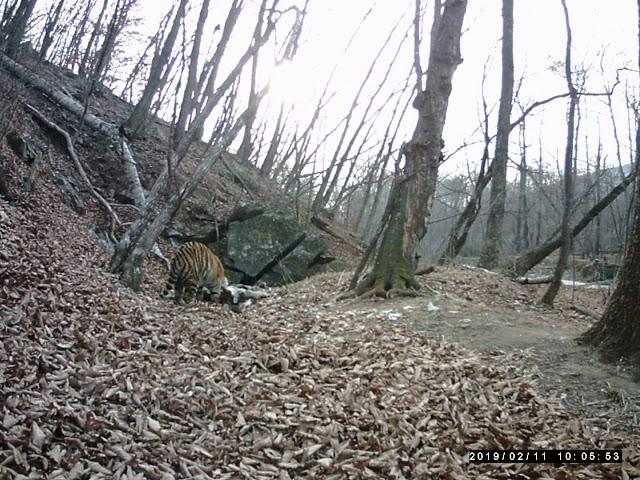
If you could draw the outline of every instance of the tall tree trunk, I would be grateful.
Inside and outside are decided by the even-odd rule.
[[[182,137],[188,129],[189,119],[194,110],[196,102],[196,90],[198,83],[198,78],[200,50],[204,28],[209,11],[210,0],[203,0],[200,10],[195,32],[191,51],[188,62],[188,67],[186,83],[184,89],[182,102],[176,125],[176,140]]]
[[[48,52],[54,40],[53,35],[54,31],[58,25],[63,5],[64,7],[65,0],[59,0],[55,7],[52,5],[48,11],[44,28],[42,42],[39,53],[39,60],[41,61],[47,58]]]
[[[283,124],[284,102],[280,108],[279,114],[270,144],[264,160],[260,167],[260,175],[264,177],[270,177],[273,168],[280,144],[284,128]]]
[[[75,16],[82,15],[73,33],[63,56],[62,66],[72,69],[76,66],[80,66],[80,46],[85,34],[90,17],[91,12],[96,3],[96,0],[86,1],[85,7],[81,15],[80,11],[78,11]],[[72,24],[76,24],[74,16],[71,22]]]
[[[162,48],[157,50],[153,57],[147,81],[141,97],[123,126],[128,135],[132,138],[136,137],[143,131],[147,121],[154,98],[158,92],[163,88],[163,81],[167,78],[164,74],[168,66],[174,47],[181,23],[184,19],[188,0],[180,0],[179,4],[169,31],[162,45]]]
[[[474,189],[464,209],[457,219],[449,234],[446,246],[438,260],[438,264],[443,265],[458,256],[466,241],[468,234],[480,211],[483,192],[490,181],[492,177],[492,164],[487,169],[487,164],[489,157],[489,148],[491,140],[489,133],[489,114],[484,93],[484,88],[486,75],[483,75],[482,88],[483,126],[484,146],[480,166],[479,173],[474,186]]]
[[[601,199],[601,182],[600,180],[602,172],[602,146],[599,141],[596,159],[596,166],[595,175],[596,179],[595,192],[595,200],[597,204]],[[601,252],[602,226],[601,218],[599,215],[596,219],[594,237],[593,253],[595,257],[599,256]]]
[[[582,340],[597,347],[605,359],[616,362],[623,358],[634,363],[636,366],[640,366],[640,303],[638,299],[638,286],[640,282],[640,175],[636,175],[635,193],[634,197],[635,207],[634,221],[628,239],[624,262],[618,276],[618,283],[606,306],[603,316],[591,329],[582,336]],[[636,128],[635,148],[635,172],[640,174],[640,125]],[[639,24],[638,38],[640,46],[640,0],[637,1]],[[640,47],[638,63],[640,67]]]
[[[240,161],[248,164],[254,147],[253,142],[253,127],[257,112],[255,105],[257,94],[256,87],[259,62],[259,51],[257,51],[252,58],[252,64],[250,82],[250,88],[248,100],[248,111],[253,113],[247,120],[244,127],[243,138],[240,146],[238,150],[238,157]],[[264,18],[267,0],[262,0],[260,8],[258,25],[254,32],[254,41],[258,42],[262,29],[262,21]]]
[[[506,193],[506,175],[509,145],[510,119],[512,104],[514,77],[513,52],[513,0],[503,0],[502,17],[502,80],[495,153],[495,157],[493,162],[490,201],[490,209],[487,221],[487,226],[483,250],[478,263],[482,267],[490,269],[497,267],[502,248],[502,229],[504,220]]]
[[[90,62],[90,58],[93,52],[95,43],[99,35],[100,30],[102,27],[102,21],[107,9],[109,0],[103,0],[103,4],[97,20],[88,41],[78,68],[79,76],[86,77],[89,70]]]
[[[526,123],[523,121],[521,125],[521,158],[519,166],[518,207],[517,215],[516,238],[515,246],[517,252],[529,247],[528,205],[526,192],[527,188],[527,174],[528,170],[527,161],[526,128]]]
[[[361,280],[356,288],[356,293],[363,293],[371,288],[375,294],[385,296],[394,291],[418,288],[413,272],[417,264],[416,254],[419,243],[426,233],[436,187],[438,168],[441,160],[442,136],[454,72],[462,60],[460,53],[460,41],[467,0],[451,0],[442,5],[440,0],[435,1],[426,87],[422,88],[423,74],[419,57],[420,31],[420,0],[416,0],[416,11],[414,21],[414,58],[417,92],[414,105],[418,110],[418,119],[412,138],[402,149],[405,159],[403,175],[395,180],[380,235],[381,241],[375,248],[378,239],[374,239],[369,249],[370,254],[375,258],[372,271]],[[360,271],[356,271],[351,285],[356,283]],[[368,261],[368,254],[360,265],[363,269]]]
[[[36,4],[36,0],[21,0],[13,16],[2,33],[2,38],[6,54],[12,59],[16,59],[27,28],[28,22],[32,14]]]
[[[561,0],[565,19],[566,32],[567,36],[565,58],[565,75],[570,97],[567,127],[567,140],[564,163],[564,182],[563,211],[561,231],[561,246],[558,260],[551,283],[540,301],[548,306],[552,305],[559,290],[564,272],[567,265],[573,237],[571,234],[569,225],[573,201],[574,179],[574,155],[575,115],[578,102],[578,94],[572,80],[571,61],[572,34],[569,19],[569,15],[565,0]]]

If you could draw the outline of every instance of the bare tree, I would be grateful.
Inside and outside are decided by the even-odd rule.
[[[267,153],[260,167],[260,174],[265,177],[269,177],[273,169],[285,126],[286,124],[286,120],[283,125],[284,108],[284,104],[281,104],[278,117]]]
[[[39,61],[46,59],[50,48],[54,39],[54,33],[58,27],[63,7],[65,3],[65,0],[58,0],[56,6],[52,5],[47,13],[43,33],[39,54]]]
[[[264,45],[275,30],[278,22],[286,12],[278,12],[276,7],[279,0],[272,0],[271,6],[263,11],[265,18],[257,20],[256,27],[262,34],[254,36],[253,41],[218,87],[200,99],[205,105],[195,105],[197,86],[212,83],[211,74],[219,68],[214,65],[201,71],[206,78],[206,82],[193,76],[189,90],[188,101],[182,103],[179,118],[186,119],[196,112],[194,118],[189,122],[186,130],[174,129],[174,137],[168,156],[167,166],[154,184],[138,219],[130,226],[116,246],[110,267],[112,272],[118,273],[126,284],[135,289],[140,287],[143,276],[143,258],[184,202],[192,193],[244,126],[247,119],[254,115],[260,100],[264,95],[265,89],[259,92],[255,105],[222,127],[221,133],[214,131],[209,150],[200,160],[194,172],[181,182],[172,173],[172,168],[179,165],[213,109],[236,83],[249,59]],[[197,48],[192,50],[190,61],[197,62]],[[212,58],[221,58],[220,50],[215,51]],[[197,25],[195,30],[201,34],[204,29]],[[201,9],[200,20],[204,14]],[[230,21],[235,24],[235,19]]]
[[[81,54],[80,50],[81,44],[85,36],[90,22],[91,12],[96,4],[97,0],[88,0],[83,4],[84,8],[80,8],[81,3],[77,5],[77,9],[74,15],[68,22],[74,26],[70,39],[65,42],[65,49],[60,55],[60,64],[68,68],[79,67],[81,62]]]
[[[188,0],[179,0],[179,2],[169,30],[160,49],[157,49],[153,57],[145,87],[139,100],[136,104],[130,116],[125,122],[123,126],[128,136],[133,138],[139,135],[143,130],[146,125],[147,121],[154,98],[167,82],[168,78],[167,74],[171,66],[170,61],[181,24],[184,20],[188,3]]]
[[[640,329],[637,322],[640,317],[640,303],[637,298],[640,270],[640,175],[636,175],[635,195],[635,214],[632,228],[628,238],[627,247],[623,264],[618,276],[618,283],[606,306],[603,316],[591,329],[582,336],[583,341],[596,346],[606,359],[613,361],[624,359],[634,362],[636,366],[640,365]],[[637,173],[640,169],[640,125],[636,128],[635,149],[635,169]],[[638,0],[638,15],[640,20],[640,0]],[[640,44],[640,25],[638,36]],[[638,63],[640,67],[640,53]]]
[[[15,59],[18,54],[20,46],[24,38],[28,23],[36,4],[37,0],[21,0],[16,8],[15,3],[11,6],[7,5],[7,9],[5,12],[9,17],[0,32],[0,45],[9,57]]]
[[[567,36],[565,54],[565,76],[570,97],[567,119],[567,136],[564,163],[564,181],[563,212],[561,230],[561,244],[559,258],[554,273],[552,281],[540,302],[548,305],[552,305],[559,290],[564,272],[566,268],[573,238],[570,231],[570,218],[572,209],[574,185],[574,143],[576,110],[579,98],[572,77],[571,53],[572,43],[572,34],[569,19],[569,15],[565,0],[561,0],[563,9]]]
[[[513,0],[502,0],[502,80],[495,153],[492,169],[490,204],[484,247],[478,263],[482,267],[491,269],[497,266],[502,246],[502,229],[504,220],[506,193],[506,173],[509,148],[510,118],[512,103],[514,80],[513,51]]]
[[[468,201],[449,233],[445,248],[438,260],[438,264],[442,265],[456,257],[462,249],[467,239],[468,234],[480,211],[483,193],[492,178],[492,164],[487,167],[487,163],[490,155],[489,151],[491,140],[489,132],[489,112],[484,94],[484,89],[486,77],[486,70],[482,82],[482,108],[483,118],[482,125],[484,141],[484,146],[478,174],[472,191]]]
[[[516,251],[520,251],[524,248],[528,248],[529,244],[529,228],[527,212],[528,212],[527,189],[527,155],[526,132],[526,123],[524,120],[520,126],[520,161],[518,167],[519,180],[518,183],[518,203],[515,246]]]
[[[416,0],[414,22],[414,69],[416,76],[416,97],[413,104],[418,111],[418,120],[411,140],[402,147],[405,163],[402,175],[396,178],[379,233],[373,240],[351,282],[357,295],[370,291],[374,294],[383,296],[418,288],[413,272],[417,265],[416,251],[420,241],[426,233],[436,187],[438,169],[442,158],[442,133],[445,121],[454,72],[462,60],[460,52],[460,41],[467,0],[436,1],[434,7],[434,16],[431,33],[430,54],[426,78],[426,87],[423,87],[424,74],[421,66],[419,53],[421,12],[420,0]],[[360,274],[372,258],[374,259],[372,270],[360,280]]]
[[[361,97],[379,59],[389,43],[393,35],[400,24],[399,20],[392,28],[374,57],[353,99],[346,116],[345,116],[340,137],[332,158],[328,167],[324,172],[318,191],[314,199],[312,207],[314,212],[318,212],[325,207],[329,200],[337,183],[341,171],[361,129],[363,128],[364,122],[376,96],[384,85],[384,81],[380,83],[374,94],[370,95],[367,105],[355,132],[347,143],[346,147],[343,152],[343,146],[347,140],[347,136],[352,120]],[[389,66],[385,75],[385,79],[388,75],[390,70],[398,55],[399,46],[393,60]]]
[[[106,14],[110,0],[103,0],[102,7],[96,21],[95,22],[86,46],[78,67],[78,71],[81,76],[86,76],[90,69],[92,62],[91,58],[95,52],[96,45],[99,39],[100,33],[103,27],[102,24],[103,18]],[[82,38],[78,40],[81,42]]]

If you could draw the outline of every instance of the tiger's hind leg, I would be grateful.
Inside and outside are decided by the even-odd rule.
[[[184,291],[182,297],[184,303],[189,303],[196,299],[197,295],[197,287],[196,285],[192,283],[187,283],[189,284],[184,285]]]

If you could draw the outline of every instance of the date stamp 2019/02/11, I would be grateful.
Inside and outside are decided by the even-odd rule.
[[[552,449],[546,450],[502,450],[480,449],[480,450],[468,450],[468,459],[470,463],[581,463],[585,464],[592,463],[621,463],[623,459],[622,454],[622,450],[603,450],[585,449],[563,450]]]

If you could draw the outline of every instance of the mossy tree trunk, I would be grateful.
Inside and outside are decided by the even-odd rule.
[[[413,273],[417,265],[417,247],[427,231],[427,222],[431,212],[436,187],[438,168],[442,159],[442,134],[455,70],[461,62],[460,41],[462,26],[467,4],[466,0],[436,1],[431,34],[431,43],[426,85],[423,89],[423,76],[419,56],[421,7],[420,0],[416,0],[416,11],[414,21],[414,63],[417,91],[414,106],[418,111],[418,120],[412,138],[402,149],[405,159],[404,171],[397,178],[391,193],[380,232],[373,241],[368,253],[374,259],[372,271],[356,285],[356,294],[362,294],[369,291],[381,296],[419,288]]]

